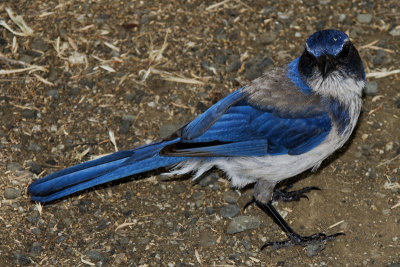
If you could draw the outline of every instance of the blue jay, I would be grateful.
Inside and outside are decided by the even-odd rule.
[[[32,183],[28,189],[33,201],[49,202],[91,187],[125,177],[164,167],[171,167],[171,174],[179,174],[194,173],[194,180],[213,167],[217,167],[225,172],[233,187],[240,188],[255,182],[253,193],[255,199],[249,203],[254,203],[273,218],[288,236],[288,240],[266,243],[262,248],[269,246],[277,248],[332,240],[341,233],[329,235],[322,233],[304,237],[296,233],[283,219],[271,203],[276,184],[285,179],[292,177],[309,169],[316,170],[324,159],[343,146],[350,136],[356,124],[362,105],[362,91],[365,84],[365,75],[363,63],[357,51],[345,33],[332,29],[315,32],[307,39],[305,49],[301,56],[284,66],[270,71],[222,99],[199,116],[162,141],[129,150],[122,151],[58,171]],[[297,200],[305,193],[316,188],[303,189],[287,198]],[[283,195],[293,192],[280,191]]]

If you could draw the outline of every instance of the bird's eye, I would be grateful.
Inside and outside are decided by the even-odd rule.
[[[305,49],[303,53],[300,58],[300,60],[298,66],[298,70],[300,73],[301,74],[307,77],[311,76],[314,67],[317,63],[317,61],[314,55]]]
[[[343,59],[347,58],[350,52],[350,44],[348,41],[342,48],[341,52],[338,54],[337,58],[342,59]]]
[[[303,54],[306,58],[310,60],[314,60],[315,58],[307,49],[303,52],[305,53]]]
[[[305,60],[308,64],[312,65],[316,60],[315,56],[310,53],[307,49],[305,49],[302,56],[302,59],[305,63]]]

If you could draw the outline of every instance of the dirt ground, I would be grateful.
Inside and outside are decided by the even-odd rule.
[[[208,1],[147,1],[107,0],[85,1],[74,0],[60,1],[21,0],[0,2],[0,82],[0,265],[65,266],[394,266],[400,266],[400,75],[388,72],[400,68],[400,4],[397,0],[381,1],[246,1],[242,0]],[[221,172],[215,171],[209,173],[198,183],[186,177],[167,178],[158,172],[133,177],[85,191],[44,206],[39,206],[29,200],[26,189],[31,182],[52,172],[90,159],[94,156],[116,151],[110,139],[110,131],[114,132],[117,148],[121,150],[156,141],[201,113],[220,98],[237,89],[270,68],[284,64],[299,56],[304,47],[304,41],[312,32],[325,28],[336,28],[347,32],[364,60],[370,83],[364,99],[363,112],[352,140],[315,173],[308,172],[298,177],[294,187],[317,186],[323,190],[308,193],[309,200],[287,203],[277,202],[277,208],[298,232],[305,235],[323,231],[329,234],[341,231],[346,234],[328,243],[323,251],[300,247],[259,250],[265,242],[285,239],[285,235],[273,221],[254,205],[242,211],[245,203],[251,199],[251,187],[239,192],[232,190]],[[255,228],[232,234],[226,233],[231,221],[243,215],[260,222]],[[19,27],[10,17],[22,16],[27,27]],[[387,77],[377,78],[373,76],[377,72],[386,73]]]

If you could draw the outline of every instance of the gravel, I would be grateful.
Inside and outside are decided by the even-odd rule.
[[[349,216],[339,227],[347,236],[326,244],[328,248],[309,259],[300,247],[258,251],[262,241],[274,240],[280,229],[254,205],[243,212],[249,216],[258,216],[266,226],[232,235],[226,233],[229,224],[236,221],[240,213],[231,219],[221,219],[220,210],[228,204],[241,206],[251,196],[252,186],[242,189],[243,199],[224,195],[231,190],[228,181],[221,181],[220,171],[203,181],[204,187],[190,180],[190,175],[161,182],[157,173],[139,175],[83,191],[44,206],[41,217],[26,192],[28,184],[38,178],[22,176],[7,169],[8,162],[16,162],[31,172],[40,173],[27,163],[34,160],[47,174],[84,161],[76,156],[88,147],[92,156],[115,151],[109,140],[108,129],[114,129],[118,146],[122,151],[159,139],[161,125],[186,123],[225,96],[244,85],[263,71],[263,65],[281,66],[298,57],[304,49],[306,37],[317,29],[334,28],[350,31],[351,40],[358,49],[368,71],[396,70],[399,60],[399,20],[396,1],[358,1],[349,6],[348,1],[316,0],[295,4],[290,1],[116,1],[96,0],[92,3],[77,1],[60,6],[58,1],[7,1],[15,16],[21,16],[35,33],[29,36],[18,36],[5,29],[0,39],[0,49],[3,56],[2,72],[26,67],[6,60],[24,60],[47,70],[3,75],[0,98],[0,147],[2,178],[0,216],[7,225],[1,236],[0,265],[79,266],[85,260],[102,266],[139,266],[189,266],[193,265],[278,266],[344,266],[350,262],[354,265],[388,266],[399,261],[397,250],[398,243],[399,209],[395,207],[399,189],[387,189],[384,185],[399,183],[398,132],[398,119],[400,115],[397,75],[367,81],[378,81],[378,91],[363,99],[363,112],[351,141],[319,172],[298,181],[297,187],[313,185],[330,188],[310,197],[310,202],[292,203],[308,210],[306,215],[295,207],[290,224],[295,228],[308,222],[307,228],[324,228]],[[71,64],[68,58],[77,52],[88,58],[87,64]],[[22,194],[14,200],[5,199],[5,188],[19,188]],[[169,81],[168,76],[196,80],[205,84],[195,84]],[[21,31],[4,10],[1,16],[14,31]],[[356,14],[372,14],[370,23],[362,24]],[[85,251],[98,251],[100,262],[87,258]],[[174,195],[180,182],[186,187],[186,192]],[[117,71],[109,72],[99,67],[104,63]],[[58,90],[58,100],[49,95],[48,90]],[[30,147],[31,141],[42,150],[38,152]],[[384,150],[389,141],[394,143],[392,150]],[[119,52],[114,52],[107,44],[114,45]],[[216,235],[217,243],[211,238],[207,234]],[[56,50],[58,35],[60,54]],[[232,232],[248,229],[242,226]],[[115,229],[126,222],[126,227]],[[377,40],[374,46],[365,46]],[[52,87],[43,81],[55,83]],[[205,194],[194,195],[199,190]],[[319,249],[308,249],[314,253]]]
[[[21,265],[27,265],[31,263],[31,262],[30,258],[23,253],[16,251],[18,252],[14,252],[14,257],[16,264]]]

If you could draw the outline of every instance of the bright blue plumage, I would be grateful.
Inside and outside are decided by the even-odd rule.
[[[160,142],[126,151],[122,151],[94,160],[77,165],[51,174],[41,179],[36,181],[30,185],[28,190],[32,195],[32,200],[40,202],[48,202],[94,186],[132,175],[175,164],[183,160],[183,158],[175,157],[163,157],[158,155],[158,152],[166,145],[173,143],[173,140],[168,142]]]
[[[309,37],[306,43],[309,51],[316,57],[319,57],[325,54],[328,54],[334,56],[338,55],[342,51],[343,47],[347,42],[349,40],[348,36],[344,33],[340,31],[332,30],[324,31],[318,32]]]

